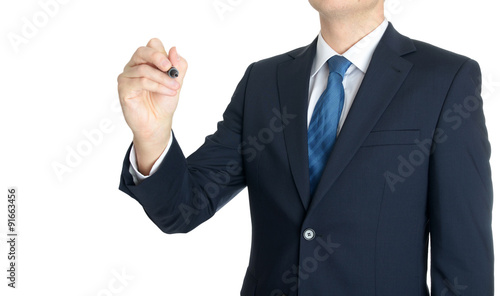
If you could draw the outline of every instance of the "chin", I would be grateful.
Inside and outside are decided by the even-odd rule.
[[[383,4],[383,0],[361,0],[357,1],[353,0],[309,0],[310,5],[321,14],[328,16],[333,16],[346,15],[363,12],[374,10],[380,2]]]

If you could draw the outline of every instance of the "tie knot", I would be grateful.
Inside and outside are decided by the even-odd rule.
[[[351,62],[344,57],[343,56],[335,55],[328,60],[329,71],[330,73],[334,72],[338,73],[343,79],[345,73],[351,64]]]

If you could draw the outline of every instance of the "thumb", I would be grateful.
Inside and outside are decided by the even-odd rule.
[[[174,67],[176,67],[179,71],[179,75],[181,79],[183,78],[186,72],[187,68],[187,63],[185,59],[180,56],[178,52],[176,47],[172,47],[169,52],[168,56],[170,61]]]
[[[181,58],[179,54],[178,53],[177,49],[175,46],[171,48],[168,54],[169,56],[169,58],[172,64],[177,67],[178,65],[179,67],[180,58]]]

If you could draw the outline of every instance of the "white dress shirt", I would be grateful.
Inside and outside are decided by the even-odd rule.
[[[343,125],[367,70],[374,52],[388,25],[387,19],[385,19],[379,26],[349,49],[342,55],[352,63],[347,70],[344,76],[343,82],[344,90],[344,104],[339,122],[337,133],[339,133]],[[318,36],[316,54],[314,58],[311,73],[309,87],[309,99],[307,114],[307,125],[309,125],[315,106],[321,95],[326,88],[328,80],[329,72],[327,61],[333,56],[339,54],[330,47],[323,38],[321,32]],[[154,164],[148,176],[141,174],[137,169],[137,164],[134,146],[132,146],[130,154],[130,165],[129,170],[136,185],[154,173],[155,173],[163,160],[171,145],[172,141],[172,133],[168,145]]]

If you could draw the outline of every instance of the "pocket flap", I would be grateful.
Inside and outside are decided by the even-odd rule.
[[[379,131],[372,131],[368,136],[362,145],[362,147],[374,146],[389,145],[415,145],[415,140],[418,140],[420,136],[420,130],[383,130]]]

